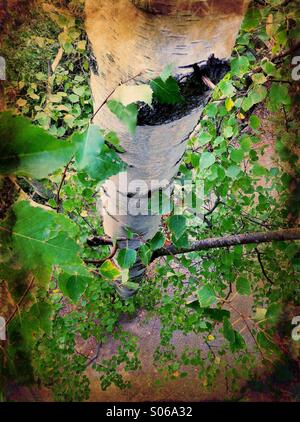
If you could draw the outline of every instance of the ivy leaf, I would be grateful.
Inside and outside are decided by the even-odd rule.
[[[186,229],[186,217],[185,217],[182,215],[172,215],[168,220],[168,226],[173,236],[177,239],[178,239],[182,236]]]
[[[251,293],[251,289],[249,281],[245,278],[243,277],[239,277],[236,283],[237,292],[241,295],[250,295]]]
[[[117,258],[118,263],[122,269],[128,269],[132,267],[136,261],[137,255],[137,254],[136,250],[129,248],[124,248],[119,251]]]
[[[183,97],[181,96],[179,86],[176,80],[170,75],[165,81],[160,77],[155,79],[150,82],[150,85],[153,91],[154,97],[162,104],[171,104],[171,105],[183,102]]]
[[[0,174],[24,176],[40,179],[46,177],[67,163],[75,152],[76,148],[76,144],[72,142],[58,140],[49,134],[43,129],[33,125],[26,118],[19,116],[15,117],[6,112],[0,114]]]
[[[116,115],[119,119],[127,128],[132,135],[134,134],[136,130],[138,111],[137,105],[135,104],[130,104],[127,106],[125,106],[121,103],[115,100],[112,100],[108,101],[107,105],[111,112]]]
[[[144,84],[142,85],[131,85],[133,86],[122,85],[117,88],[111,98],[113,100],[117,101],[125,106],[127,106],[133,103],[139,102],[143,102],[151,106],[153,94],[153,92],[149,85]]]
[[[199,302],[201,307],[208,307],[215,303],[216,303],[217,299],[214,291],[212,287],[210,286],[204,286],[200,288],[197,293]]]

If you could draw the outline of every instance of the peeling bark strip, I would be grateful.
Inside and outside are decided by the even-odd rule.
[[[275,241],[285,241],[300,240],[300,228],[293,229],[283,229],[275,231],[263,232],[257,232],[214,238],[203,239],[192,243],[188,248],[177,248],[173,245],[155,251],[153,255],[152,260],[162,256],[182,254],[197,251],[241,245],[250,244],[269,243]]]
[[[174,76],[178,79],[189,74],[193,64],[205,61],[212,55],[220,59],[229,59],[249,0],[228,0],[224,1],[210,0],[203,1],[197,0],[86,0],[86,28],[99,69],[99,75],[91,74],[91,82],[95,111],[107,97],[121,82],[141,73],[140,77],[136,79],[136,85],[159,75],[166,65],[174,64]],[[93,121],[105,130],[117,132],[125,152],[121,158],[129,165],[123,176],[128,182],[124,189],[119,177],[112,176],[103,186],[106,193],[102,195],[103,203],[103,224],[105,233],[109,238],[117,239],[126,237],[129,230],[136,234],[136,239],[127,241],[129,247],[137,248],[141,241],[152,238],[160,227],[160,215],[121,215],[128,207],[128,186],[133,181],[141,180],[149,186],[153,180],[166,182],[165,187],[174,177],[178,171],[188,138],[198,123],[205,101],[200,101],[195,108],[171,121],[159,123],[152,126],[146,122],[138,126],[135,135],[131,135],[116,117],[109,110],[106,103]],[[124,198],[119,205],[120,209],[113,215],[106,214],[107,202],[111,200],[114,187]],[[129,274],[133,281],[139,281],[144,273],[140,269],[139,261]],[[141,197],[148,192],[140,192]]]
[[[242,0],[231,1],[231,0],[163,0],[131,0],[137,7],[150,13],[164,15],[178,15],[178,13],[188,13],[193,14],[199,17],[208,15],[220,15],[222,12],[226,15],[233,13],[234,14],[244,14],[245,2]]]

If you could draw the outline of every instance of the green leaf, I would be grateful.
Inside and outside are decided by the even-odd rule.
[[[269,92],[269,97],[268,108],[272,111],[279,111],[282,106],[283,105],[287,105],[291,104],[291,97],[290,97],[287,84],[282,84],[273,82]]]
[[[199,136],[198,139],[199,145],[202,146],[206,145],[207,144],[212,140],[212,135],[206,132],[202,132]]]
[[[143,264],[147,266],[150,263],[152,255],[152,251],[151,248],[148,247],[148,245],[144,244],[139,248],[139,255]]]
[[[237,292],[241,295],[250,295],[251,293],[251,287],[249,282],[246,278],[242,277],[239,277],[236,283]]]
[[[252,174],[255,176],[265,176],[267,172],[267,169],[261,165],[257,163],[255,163],[252,168]]]
[[[235,341],[235,333],[233,328],[232,327],[230,320],[227,318],[225,318],[223,324],[223,334],[225,339],[229,341],[229,343],[234,343]]]
[[[260,126],[260,119],[255,115],[251,115],[249,121],[250,125],[252,129],[257,130]]]
[[[91,278],[92,277],[87,277],[80,275],[74,275],[70,276],[69,274],[65,273],[64,273],[59,276],[58,284],[60,289],[64,295],[68,297],[75,303],[77,302],[85,291]]]
[[[261,22],[261,12],[258,8],[252,7],[254,8],[250,8],[247,13],[242,24],[242,29],[246,32],[253,30],[258,28]]]
[[[257,74],[253,74],[252,77],[253,82],[257,84],[264,84],[267,80],[267,79],[263,73],[255,73]]]
[[[76,143],[65,141],[60,141],[50,135],[44,130],[30,123],[30,121],[20,116],[15,117],[6,112],[0,114],[0,174],[24,176],[41,179],[47,176],[66,164],[70,160],[76,149]]]
[[[102,181],[115,174],[117,174],[124,169],[124,164],[117,154],[106,145],[104,143],[104,139],[102,135],[101,130],[98,126],[91,124],[85,132],[73,134],[72,141],[76,143],[78,147],[75,157],[78,169],[84,171],[93,179],[97,181]]]
[[[211,103],[207,105],[204,110],[205,114],[209,117],[215,117],[218,111],[218,106],[216,104],[212,103]]]
[[[242,149],[235,149],[231,151],[231,155],[230,156],[232,161],[239,163],[243,161],[244,157],[244,153]]]
[[[280,303],[271,303],[268,307],[265,318],[268,319],[269,322],[276,323],[278,320],[280,316],[282,309],[282,304]]]
[[[244,111],[248,111],[251,108],[256,104],[262,102],[265,98],[267,94],[267,90],[264,86],[260,85],[254,85],[250,90],[246,98],[245,97],[242,103],[242,107]]]
[[[154,251],[158,249],[159,249],[164,246],[165,241],[165,237],[163,233],[161,232],[157,232],[154,237],[150,240],[150,246],[153,252]]]
[[[271,355],[274,353],[279,354],[280,352],[278,348],[264,333],[260,331],[257,335],[256,338],[258,345],[263,349],[270,355]]]
[[[143,102],[151,106],[153,94],[153,92],[149,85],[143,84],[141,85],[132,85],[130,86],[126,85],[122,85],[117,88],[111,98],[111,99],[123,104],[125,107],[133,103],[139,102]]]
[[[47,334],[50,334],[52,329],[52,321],[53,307],[49,303],[45,302],[36,302],[27,312],[23,312],[20,321],[20,333],[25,343],[25,349],[32,347],[35,338],[41,331]]]
[[[80,246],[76,243],[76,238],[78,230],[74,223],[64,216],[52,211],[47,211],[37,207],[33,207],[26,201],[15,203],[13,210],[16,220],[16,222],[12,230],[12,242],[14,250],[18,257],[24,269],[32,271],[38,278],[43,274],[47,273],[49,276],[54,265],[60,266],[71,265],[83,265],[79,255]]]
[[[118,253],[117,259],[118,263],[122,269],[128,269],[132,267],[136,261],[137,255],[137,254],[136,250],[129,248],[123,248],[125,249],[121,249]]]
[[[232,58],[231,65],[231,71],[232,75],[240,76],[240,77],[244,75],[249,69],[250,65],[248,58],[245,56],[240,56],[233,59]]]
[[[109,260],[106,260],[101,266],[99,270],[102,275],[106,278],[111,279],[109,280],[114,280],[120,277],[121,275],[121,273],[119,269]]]
[[[61,291],[64,295],[68,297],[75,303],[76,303],[85,291],[89,283],[92,279],[92,277],[88,270],[86,266],[80,265],[63,265],[61,267],[62,271],[59,275],[58,280],[58,285]]]
[[[94,167],[96,164],[95,156],[96,157],[101,153],[104,143],[104,139],[101,132],[99,127],[91,123],[88,128],[85,132],[81,134],[75,133],[72,138],[79,146],[76,155],[76,159],[77,165],[79,170],[86,170],[88,174],[90,173],[96,173]]]
[[[126,126],[128,130],[132,135],[135,134],[136,128],[137,123],[138,109],[136,104],[130,104],[127,106],[125,106],[119,102],[115,100],[111,100],[109,101],[108,101],[107,105],[111,112],[117,116],[122,123]]]
[[[182,215],[174,215],[169,218],[167,223],[170,230],[173,236],[177,239],[178,239],[182,236],[186,229],[186,217]]]
[[[225,97],[231,97],[235,94],[236,90],[232,83],[228,81],[222,80],[219,84],[218,86],[220,89],[222,93]]]
[[[226,310],[215,308],[201,308],[203,311],[203,315],[204,315],[210,318],[215,321],[221,322],[225,319],[223,318],[229,318],[230,316],[230,312]]]
[[[227,176],[233,179],[234,179],[240,174],[241,170],[241,168],[236,165],[231,165],[226,171]]]
[[[50,303],[44,302],[37,302],[31,307],[30,311],[29,311],[32,317],[37,319],[40,327],[45,333],[49,333],[51,332],[52,324],[51,318],[53,314],[53,308]]]
[[[164,82],[168,81],[167,80],[172,74],[174,66],[173,64],[170,64],[166,65],[164,69],[160,75],[160,77],[163,81]]]
[[[208,152],[204,152],[201,154],[200,161],[199,165],[201,170],[207,169],[215,163],[215,155],[212,153]]]
[[[197,292],[199,302],[201,307],[208,307],[215,303],[216,303],[217,299],[214,291],[212,287],[210,286],[202,286]]]
[[[182,95],[181,97],[179,86],[176,80],[170,75],[165,81],[160,77],[156,78],[149,83],[153,91],[154,97],[162,104],[176,104],[184,101]]]
[[[252,142],[251,138],[247,135],[243,135],[240,140],[239,143],[241,148],[244,152],[248,152],[250,151],[252,146]]]

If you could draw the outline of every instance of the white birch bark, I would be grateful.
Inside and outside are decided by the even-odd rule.
[[[182,68],[207,59],[213,54],[222,60],[230,56],[249,0],[218,1],[214,0],[201,1],[194,0],[86,0],[86,28],[98,66],[99,74],[92,74],[91,81],[95,110],[120,83],[142,72],[142,76],[135,80],[136,85],[143,82],[151,75],[155,77],[169,64],[173,63],[175,76],[181,75],[189,71]],[[202,105],[187,115],[170,123],[151,126],[138,126],[135,135],[131,135],[105,105],[95,118],[94,123],[106,130],[117,132],[125,152],[121,158],[129,165],[125,175],[129,182],[142,179],[150,187],[152,180],[164,180],[168,184],[177,173],[188,137],[198,122],[202,109]],[[123,198],[115,214],[107,213],[104,208],[103,219],[105,233],[112,238],[126,237],[126,227],[138,234],[130,243],[130,247],[138,247],[140,237],[144,240],[150,239],[159,230],[160,220],[159,215],[117,215],[126,208],[130,199],[118,176],[114,176],[103,185],[102,198],[105,209],[113,199],[112,181]],[[140,280],[144,271],[142,264],[138,262],[131,272],[132,281]],[[145,189],[133,198],[143,198],[147,193]]]

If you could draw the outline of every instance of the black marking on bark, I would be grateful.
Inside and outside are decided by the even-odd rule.
[[[109,217],[111,218],[118,223],[120,222],[117,218],[108,212],[107,208],[103,206],[103,208]]]
[[[208,95],[210,91],[203,81],[201,77],[206,76],[216,85],[230,69],[228,62],[224,60],[219,60],[212,55],[207,61],[206,63],[198,65],[197,63],[188,66],[194,70],[190,74],[177,77],[181,93],[186,102],[173,105],[161,104],[158,101],[154,100],[152,107],[142,104],[139,109],[138,118],[138,126],[142,126],[146,125],[153,126],[166,124],[181,119],[202,105],[204,106]],[[182,53],[177,53],[175,54],[179,55]]]

